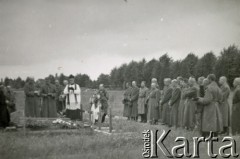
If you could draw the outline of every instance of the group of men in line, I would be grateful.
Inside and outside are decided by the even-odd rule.
[[[219,134],[228,135],[230,125],[232,129],[232,134],[240,133],[240,121],[238,116],[240,115],[240,78],[236,78],[233,84],[235,88],[232,99],[232,112],[230,117],[230,106],[229,101],[231,91],[225,76],[220,77],[218,84],[215,74],[210,74],[207,78],[203,77],[199,77],[197,82],[193,76],[187,79],[180,77],[176,79],[165,78],[163,91],[159,89],[158,83],[156,78],[151,79],[151,87],[149,90],[146,86],[145,81],[141,81],[141,87],[139,88],[134,80],[131,87],[129,83],[126,83],[126,88],[123,101],[124,106],[123,115],[129,119],[137,121],[139,116],[141,118],[141,122],[148,122],[151,124],[158,124],[158,122],[169,127],[178,128],[180,127],[189,130],[199,130],[202,136],[208,136],[211,131],[216,136]]]
[[[75,83],[74,78],[76,78],[72,75],[70,75],[68,80],[64,80],[64,86],[60,85],[59,81],[55,79],[55,84],[51,84],[50,80],[46,79],[42,85],[35,83],[33,78],[29,78],[29,79],[26,83],[24,90],[26,98],[25,99],[25,116],[28,117],[39,117],[54,118],[59,116],[60,115],[64,115],[72,120],[81,120],[81,90],[79,85]]]
[[[2,84],[0,82],[0,128],[4,128],[10,126],[10,113],[15,112],[16,110],[15,99],[15,95],[11,88],[11,86],[6,86],[6,87]]]
[[[55,118],[60,116],[64,116],[73,120],[82,120],[82,113],[83,111],[81,107],[81,89],[79,85],[75,83],[74,76],[70,75],[68,80],[63,80],[64,86],[61,85],[57,79],[53,85],[48,78],[42,83],[35,82],[33,77],[28,78],[24,87],[25,97],[25,107],[24,112],[26,117],[38,117]],[[4,87],[4,85],[0,84],[0,127],[4,128],[10,126],[10,114],[16,110],[15,101],[15,95],[10,86]],[[108,108],[108,99],[109,97],[107,92],[105,89],[103,84],[100,84],[99,88],[94,94],[90,104],[95,106],[100,106],[97,115],[101,112],[101,122],[104,122],[107,114]],[[98,118],[95,119],[98,120]]]
[[[51,83],[47,78],[44,83],[40,88],[35,82],[34,84],[34,79],[30,78],[27,82],[25,86],[25,93],[26,97],[25,106],[25,116],[30,117],[40,117],[53,118],[64,115],[72,120],[82,120],[82,114],[83,110],[81,107],[81,89],[79,85],[75,83],[74,76],[70,75],[68,80],[64,80],[64,86],[61,86],[58,80],[55,80],[55,84],[51,84]],[[101,122],[104,122],[107,114],[108,106],[108,94],[103,85],[104,84],[100,84],[99,88],[94,94],[95,98],[91,101],[91,105],[97,105],[97,103],[101,104],[100,111],[101,109]]]

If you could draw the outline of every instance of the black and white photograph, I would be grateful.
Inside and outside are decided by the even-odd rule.
[[[112,159],[177,158],[239,158],[240,150],[240,0],[0,0],[0,159]]]

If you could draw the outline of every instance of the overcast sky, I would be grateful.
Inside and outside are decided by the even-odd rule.
[[[213,51],[217,56],[223,48],[233,44],[240,46],[240,0],[128,0],[127,2],[123,0],[0,0],[0,77],[22,77],[33,76],[36,78],[42,78],[48,75],[62,72],[66,75],[80,73],[87,73],[92,79],[96,79],[100,73],[110,73],[111,69],[122,64],[135,60],[158,58],[166,52],[174,59],[183,59],[188,53],[192,52],[201,57],[205,52]]]

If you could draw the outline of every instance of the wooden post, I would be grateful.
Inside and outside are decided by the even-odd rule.
[[[112,95],[110,99],[109,113],[109,132],[112,133],[112,105],[114,105],[114,96]]]
[[[81,121],[83,121],[83,113],[82,104],[80,104],[80,109]]]
[[[100,131],[101,129],[101,125],[102,119],[102,115],[101,108],[99,112],[98,125]]]
[[[24,107],[23,114],[23,126],[24,136],[26,136],[26,122],[25,113],[25,109]]]
[[[91,114],[92,114],[90,110],[89,112],[89,121],[90,125],[92,125],[92,121]]]

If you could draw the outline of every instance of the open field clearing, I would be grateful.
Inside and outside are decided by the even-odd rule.
[[[142,158],[142,151],[143,147],[142,132],[148,129],[158,129],[160,135],[162,130],[168,130],[167,127],[160,125],[153,126],[146,124],[138,123],[121,119],[113,119],[113,129],[119,132],[123,132],[116,135],[106,135],[88,130],[79,130],[85,133],[50,134],[49,133],[37,134],[28,134],[24,135],[23,130],[19,129],[15,132],[0,132],[0,159],[13,159],[44,158],[42,159],[52,158],[69,159],[67,158],[96,159],[138,159]],[[190,147],[190,153],[192,152],[193,142],[191,137],[198,136],[198,132],[189,132],[182,129],[177,130],[172,130],[164,142],[167,148],[171,150],[173,146],[177,145],[174,141],[176,137],[181,136],[187,137],[189,139]],[[112,104],[113,111],[113,115],[120,115],[121,117],[123,106],[121,102],[122,98],[122,91],[109,91],[110,97],[110,104]],[[18,123],[20,122],[19,118],[21,117],[24,106],[24,96],[23,92],[16,92],[18,111],[12,114],[12,120]],[[207,154],[207,143],[200,143],[200,158],[206,159],[209,158]],[[91,94],[91,91],[84,91],[82,101],[84,108],[87,108],[88,99]],[[224,145],[221,141],[217,143],[214,143],[214,151],[217,155],[219,147]],[[240,146],[239,148],[240,141],[239,137],[235,137],[237,144],[237,152],[240,152]],[[166,158],[160,150],[158,153],[159,158]]]

